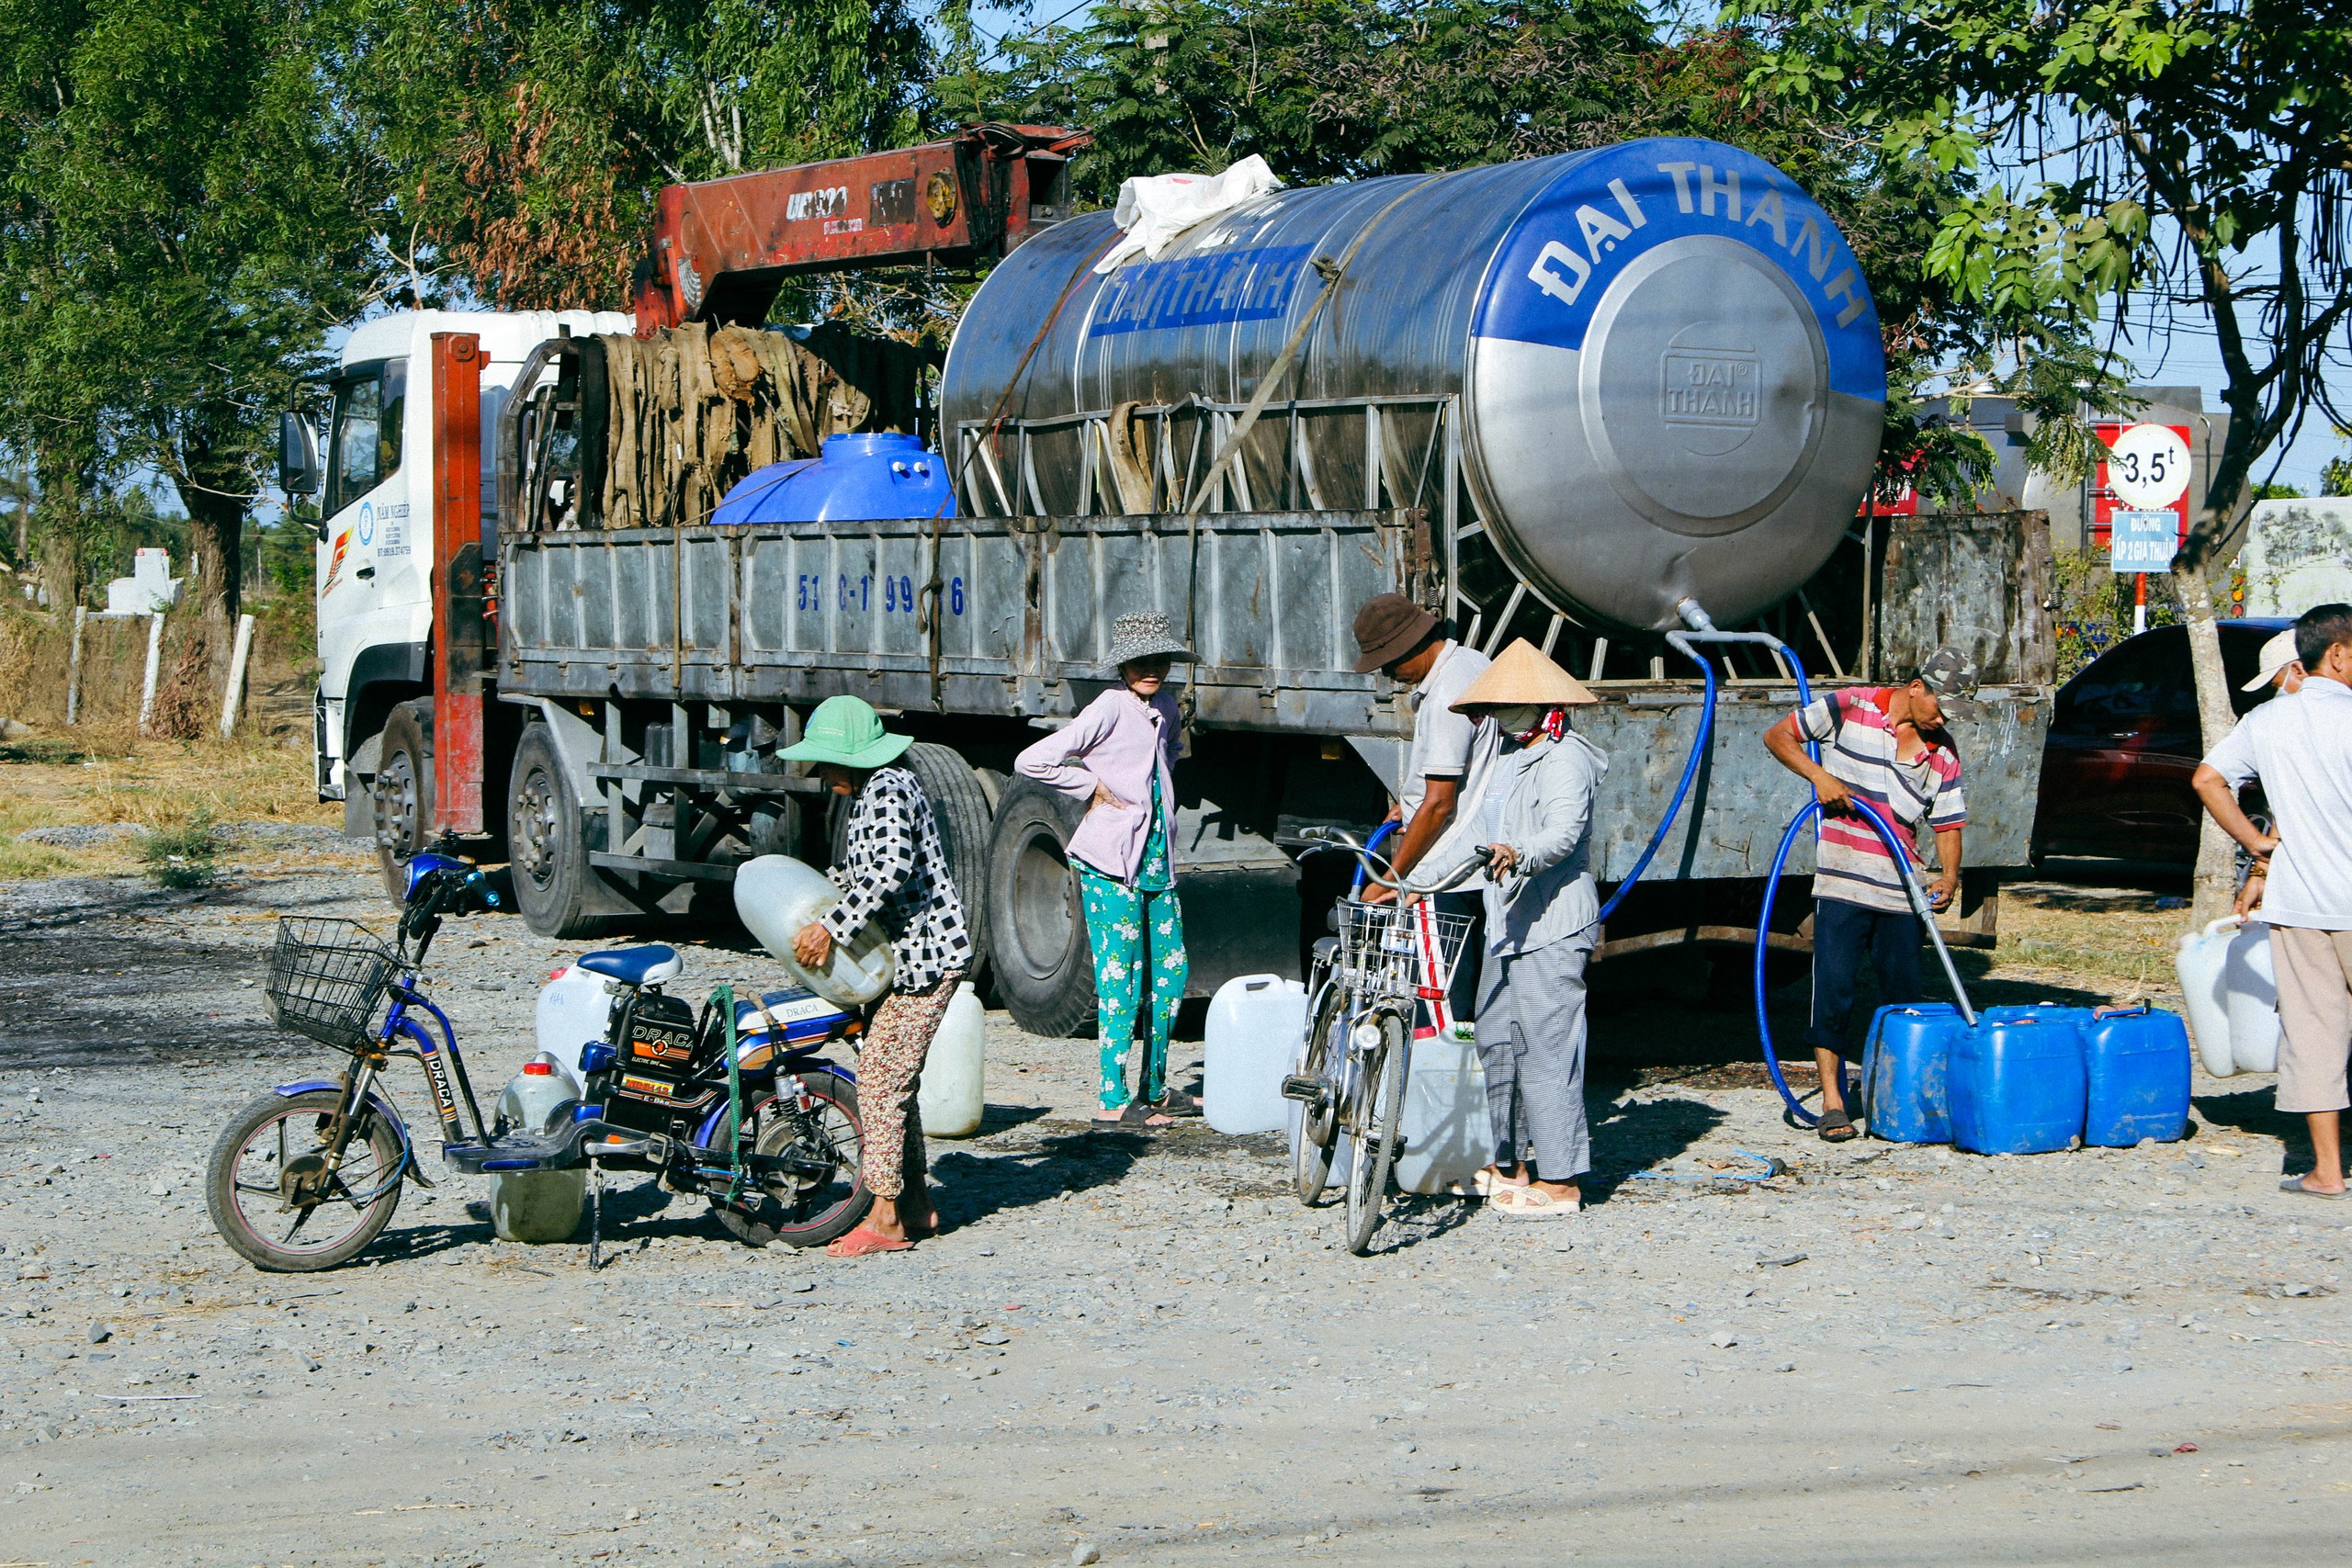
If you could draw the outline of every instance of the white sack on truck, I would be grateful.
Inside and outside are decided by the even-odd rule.
[[[1283,186],[1261,156],[1251,154],[1216,175],[1184,173],[1129,178],[1122,184],[1113,220],[1125,234],[1092,269],[1105,275],[1138,254],[1156,261],[1181,232],[1233,208]]]

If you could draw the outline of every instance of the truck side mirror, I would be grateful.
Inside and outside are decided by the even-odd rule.
[[[288,411],[281,413],[278,484],[289,500],[297,496],[315,496],[322,488],[322,470],[316,428],[298,412]]]

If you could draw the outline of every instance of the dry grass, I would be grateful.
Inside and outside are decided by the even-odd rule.
[[[2172,963],[2179,938],[2191,928],[2188,908],[2158,908],[2160,895],[2146,891],[2033,883],[2005,888],[2000,909],[2000,942],[1995,954],[1996,970],[2013,968],[2062,972],[2079,978],[2080,988],[2103,991],[2118,998],[2169,992],[2177,987]]]

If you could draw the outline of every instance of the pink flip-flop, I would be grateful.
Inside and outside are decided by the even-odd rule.
[[[838,1258],[854,1258],[871,1254],[909,1250],[914,1246],[912,1240],[888,1237],[864,1224],[827,1245],[827,1255]]]

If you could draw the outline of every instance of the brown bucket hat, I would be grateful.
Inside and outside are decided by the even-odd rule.
[[[1392,592],[1376,595],[1361,606],[1352,626],[1360,655],[1353,669],[1359,673],[1373,672],[1411,654],[1439,626],[1437,618],[1401,594]]]

